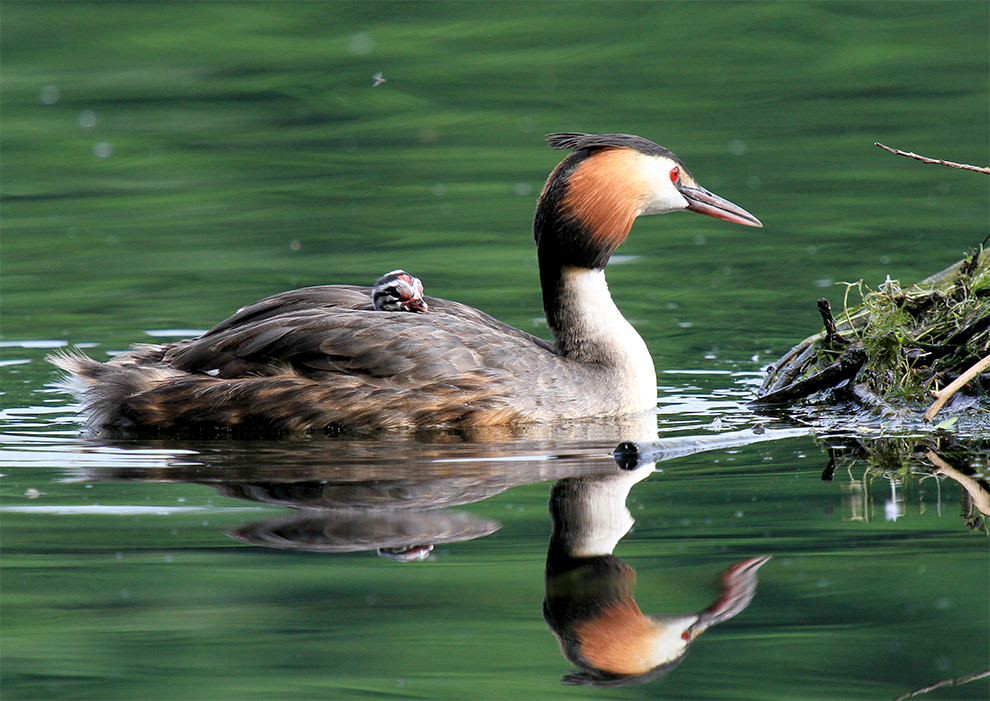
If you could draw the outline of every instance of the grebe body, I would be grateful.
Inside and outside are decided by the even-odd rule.
[[[762,226],[757,219],[737,206],[699,187],[677,156],[650,141],[630,135],[549,134],[550,147],[572,151],[551,174],[539,198],[534,221],[544,308],[553,343],[505,324],[479,310],[452,301],[415,295],[417,281],[402,281],[414,291],[395,312],[376,307],[372,288],[337,285],[310,287],[279,294],[249,305],[201,336],[169,344],[142,344],[103,363],[78,353],[58,354],[50,360],[69,374],[65,384],[81,398],[88,426],[99,431],[292,431],[437,426],[485,426],[621,415],[652,409],[656,401],[656,374],[648,348],[612,301],[603,272],[609,257],[625,239],[636,216],[690,210],[749,226]]]

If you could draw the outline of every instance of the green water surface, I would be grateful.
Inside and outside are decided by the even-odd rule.
[[[211,326],[244,304],[293,287],[331,283],[365,284],[399,266],[422,278],[430,295],[457,299],[546,337],[530,228],[535,198],[561,155],[546,148],[544,134],[557,131],[625,132],[649,138],[678,153],[701,184],[756,214],[765,225],[758,230],[687,214],[641,219],[608,271],[613,297],[647,342],[660,373],[659,435],[714,435],[774,423],[745,407],[761,368],[820,327],[814,301],[824,295],[840,308],[846,282],[916,281],[949,265],[988,235],[987,177],[890,155],[873,142],[964,163],[990,163],[990,7],[984,2],[363,2],[69,3],[5,1],[0,9],[0,228],[2,248],[0,555],[0,694],[5,699],[650,698],[701,699],[888,699],[990,667],[990,559],[985,526],[959,482],[898,469],[867,471],[866,461],[847,457],[830,483],[822,480],[831,439],[803,436],[672,459],[631,489],[627,503],[636,523],[613,552],[639,574],[635,600],[646,614],[696,613],[718,596],[717,574],[743,559],[771,554],[750,607],[701,635],[676,670],[645,684],[603,689],[560,683],[573,669],[542,617],[550,484],[579,475],[616,473],[611,448],[641,434],[621,425],[487,436],[430,435],[203,442],[97,440],[81,435],[70,396],[52,387],[47,351],[74,343],[101,360],[133,343],[165,340]],[[300,489],[309,498],[359,494],[346,513],[436,511],[491,534],[437,542],[429,560],[403,563],[365,551],[328,553],[247,544],[230,533],[312,511],[315,501],[292,503]],[[985,699],[990,688],[986,679],[921,695],[929,699]],[[978,444],[957,466],[987,484],[987,450]],[[324,537],[337,536],[340,521],[326,521]]]

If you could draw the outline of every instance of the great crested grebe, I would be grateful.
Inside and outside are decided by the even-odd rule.
[[[639,215],[692,211],[748,226],[762,226],[750,213],[699,186],[677,155],[648,140],[625,134],[556,133],[546,137],[551,148],[573,151],[551,173],[537,202],[534,225],[545,314],[554,344],[509,326],[476,309],[448,300],[428,298],[429,314],[380,312],[374,309],[369,288],[339,285],[310,287],[275,295],[243,308],[200,337],[167,344],[140,344],[103,364],[79,353],[55,355],[50,360],[72,376],[64,384],[80,396],[90,429],[106,431],[304,431],[338,427],[356,429],[425,426],[486,426],[629,414],[656,406],[656,373],[646,344],[613,304],[604,276],[604,267]]]
[[[378,279],[372,289],[372,298],[374,309],[378,311],[393,311],[424,312],[428,311],[428,305],[424,299],[424,289],[421,281],[403,270],[394,270]]]

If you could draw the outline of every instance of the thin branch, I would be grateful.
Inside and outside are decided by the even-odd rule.
[[[950,398],[962,387],[990,366],[990,354],[979,361],[967,370],[951,383],[940,391],[933,391],[932,394],[936,400],[926,412],[924,416],[924,422],[930,422],[946,402]]]
[[[947,166],[955,168],[990,174],[990,167],[982,167],[957,163],[940,159],[934,159],[922,156],[912,152],[907,152],[891,148],[875,141],[874,145],[889,152],[907,157],[930,164],[935,164]]]
[[[914,691],[899,697],[893,701],[903,701],[907,699],[939,688],[957,686],[971,682],[985,677],[990,676],[990,669],[979,673],[942,681],[932,685]]]

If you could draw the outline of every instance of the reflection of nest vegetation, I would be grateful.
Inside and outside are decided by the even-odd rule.
[[[954,380],[990,353],[990,252],[981,247],[956,265],[906,290],[889,278],[876,290],[865,290],[862,282],[847,285],[843,311],[837,324],[825,299],[818,302],[827,330],[802,342],[770,368],[756,401],[767,404],[791,403],[821,391],[842,388],[841,394],[873,407],[889,408],[891,404],[925,400],[929,393]],[[985,397],[990,387],[990,374],[982,373],[967,385],[973,395]],[[863,302],[855,308],[849,308],[849,292],[857,289]]]
[[[887,479],[898,486],[917,485],[929,478],[950,478],[962,487],[960,494],[961,516],[969,530],[990,535],[990,486],[987,479],[990,474],[990,440],[958,442],[943,433],[941,437],[892,437],[869,440],[859,440],[851,438],[830,438],[828,450],[829,462],[822,475],[823,481],[830,482],[838,469],[843,468],[849,475],[848,491],[861,493],[864,502],[860,511],[864,520],[869,520],[869,484],[878,478]],[[853,478],[853,467],[862,462],[867,464],[861,480]]]

